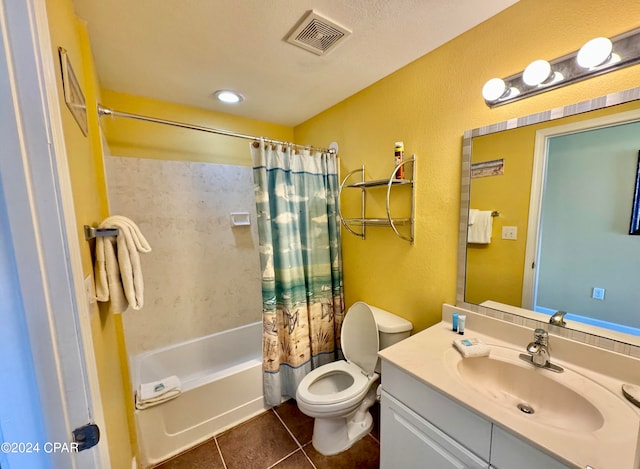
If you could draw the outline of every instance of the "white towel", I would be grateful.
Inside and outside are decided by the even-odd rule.
[[[469,214],[468,239],[467,243],[488,244],[491,242],[493,218],[492,215],[492,211],[481,211],[483,210],[470,209]]]
[[[479,211],[480,210],[474,209],[469,209],[469,212],[468,225],[472,225],[475,223],[477,215]]]
[[[181,382],[177,376],[169,376],[169,377],[153,382],[140,384],[136,394],[136,409],[144,409],[167,401],[176,398],[181,392]]]
[[[110,301],[110,312],[124,312],[130,304],[135,311],[141,309],[144,303],[144,285],[140,261],[139,252],[150,252],[151,248],[135,223],[126,217],[120,216],[112,216],[104,220],[98,227],[103,228],[115,228],[119,230],[117,237],[97,237],[96,242],[96,257],[94,269],[96,284],[96,296],[98,301],[105,302]]]

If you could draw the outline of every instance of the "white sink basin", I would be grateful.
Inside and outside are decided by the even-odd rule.
[[[516,437],[514,448],[519,438],[548,453],[567,467],[609,469],[640,469],[640,410],[624,399],[620,387],[625,383],[638,384],[637,359],[554,335],[549,338],[552,363],[565,368],[562,374],[535,367],[519,358],[532,338],[533,331],[529,328],[465,310],[467,317],[466,339],[476,338],[490,346],[489,358],[463,358],[451,342],[461,337],[451,331],[451,323],[444,321],[379,352],[384,363],[400,368],[482,418]],[[518,467],[517,461],[511,461],[503,467]],[[444,311],[448,314],[459,309],[447,306]],[[496,449],[496,466],[501,455]],[[435,412],[439,409],[426,409]]]
[[[533,423],[574,432],[594,432],[601,428],[605,422],[606,406],[601,411],[602,403],[612,400],[617,400],[613,394],[595,382],[579,374],[567,369],[562,373],[555,373],[548,370],[535,367],[517,358],[520,352],[503,347],[491,346],[491,357],[468,358],[464,359],[454,350],[447,351],[447,360],[454,373],[462,383],[497,404]]]

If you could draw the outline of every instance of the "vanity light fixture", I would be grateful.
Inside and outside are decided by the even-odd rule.
[[[577,64],[583,68],[590,69],[601,65],[612,57],[613,44],[610,39],[603,37],[599,37],[590,40],[582,46],[577,55]]]
[[[218,90],[213,94],[216,98],[219,101],[226,104],[235,104],[239,103],[244,100],[244,97],[240,94],[234,91],[230,90]]]
[[[543,84],[553,74],[550,63],[545,60],[535,60],[526,67],[522,75],[523,82],[530,86],[537,86]]]
[[[507,89],[505,82],[499,78],[495,78],[488,81],[483,87],[482,94],[485,100],[490,101],[496,100],[502,98],[510,97],[511,98],[519,94],[519,90],[515,88],[511,88]]]
[[[505,78],[493,78],[486,82],[482,90],[482,95],[487,105],[492,108],[602,74],[635,64],[640,63],[640,27],[610,39],[603,37],[594,38],[583,45],[581,49],[551,61],[541,60],[535,60],[528,65],[524,71]]]
[[[484,84],[482,91],[483,98],[487,101],[495,101],[504,96],[507,90],[504,80],[497,78],[493,78],[488,81]]]

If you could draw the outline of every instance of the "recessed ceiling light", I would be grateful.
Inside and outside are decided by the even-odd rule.
[[[229,90],[219,90],[214,93],[214,96],[221,102],[228,104],[236,104],[243,101],[244,97],[240,94],[236,92]]]

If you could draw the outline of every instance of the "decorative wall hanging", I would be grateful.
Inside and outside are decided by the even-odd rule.
[[[68,58],[67,52],[63,47],[58,47],[61,68],[62,80],[65,103],[71,112],[85,137],[88,135],[88,130],[86,104],[82,90]]]

